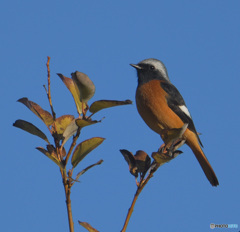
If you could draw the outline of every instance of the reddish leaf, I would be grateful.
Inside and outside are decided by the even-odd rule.
[[[78,113],[81,114],[82,112],[82,108],[85,107],[83,108],[87,107],[85,105],[85,103],[83,107],[81,100],[80,102],[80,94],[79,90],[76,86],[74,82],[71,78],[66,77],[63,75],[59,73],[57,75],[59,76],[71,93],[74,99],[77,109]]]
[[[132,153],[125,149],[121,149],[120,151],[125,159],[129,166],[129,169],[130,173],[136,177],[138,177],[137,167],[136,166],[136,162],[134,157]]]
[[[28,100],[28,98],[22,98],[17,101],[20,102],[26,106],[35,114],[48,126],[50,126],[53,122],[53,118],[51,114],[47,111],[43,110],[39,105],[33,102]]]
[[[45,155],[58,165],[60,168],[64,168],[63,164],[61,162],[58,158],[56,153],[53,148],[52,148],[48,146],[48,150],[45,150],[45,149],[41,147],[37,147],[36,149],[43,153]]]
[[[138,177],[138,173],[140,173],[142,177],[143,176],[144,176],[147,171],[150,167],[151,163],[151,160],[147,153],[141,150],[137,151],[135,155],[134,155],[130,152],[128,150],[122,149],[120,151],[129,165],[129,169],[130,173],[136,177]]]
[[[147,153],[141,150],[138,150],[135,155],[134,157],[135,159],[138,172],[142,173],[143,175],[144,176],[146,172],[147,172],[150,167],[151,163],[151,160]]]

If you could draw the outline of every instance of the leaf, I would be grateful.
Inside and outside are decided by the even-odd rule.
[[[158,165],[159,166],[161,166],[166,163],[172,160],[178,156],[178,155],[183,153],[183,152],[179,150],[174,150],[176,151],[169,151],[166,153],[164,153],[160,151],[156,152],[152,152],[152,157]]]
[[[86,140],[80,143],[75,149],[73,153],[72,159],[71,162],[73,166],[74,169],[82,159],[89,153],[102,143],[105,139],[100,137],[93,137],[93,138]]]
[[[14,124],[12,125],[14,126],[21,129],[26,131],[41,138],[47,142],[48,144],[49,142],[45,134],[38,128],[34,125],[26,121],[22,120],[16,120]]]
[[[89,109],[91,113],[95,113],[103,109],[111,107],[123,105],[132,104],[132,101],[130,100],[121,101],[113,100],[98,100],[100,101],[96,101],[92,103]]]
[[[59,73],[56,75],[58,75],[69,90],[71,93],[74,99],[77,109],[78,113],[81,114],[82,112],[83,105],[81,101],[80,100],[80,94],[79,90],[75,85],[74,81],[70,78],[66,77],[63,75]],[[85,109],[85,105],[84,103],[84,107]]]
[[[97,123],[101,121],[93,120],[95,121],[83,119],[76,119],[75,121],[77,126],[81,128],[82,128],[86,126],[92,125]]]
[[[78,126],[77,126],[75,121],[77,120],[73,120],[66,128],[64,132],[63,133],[64,141],[63,139],[62,146],[66,143],[68,139],[76,133],[78,129]]]
[[[136,177],[138,177],[138,173],[140,173],[143,178],[145,174],[147,172],[151,165],[151,160],[147,153],[141,150],[138,150],[134,156],[132,153],[125,149],[121,149],[120,151],[129,165],[129,169],[130,173]]]
[[[76,86],[79,90],[80,94],[80,99],[81,101],[86,103],[94,96],[95,92],[95,86],[94,84],[89,77],[85,74],[81,72],[76,71],[76,72],[71,74],[73,80],[76,85]]]
[[[63,134],[63,133],[69,124],[74,120],[74,116],[72,115],[64,115],[56,119],[55,123],[57,132],[59,134]]]
[[[50,152],[41,147],[37,147],[36,149],[43,153],[45,155],[58,165],[59,167],[63,169],[64,167],[63,165],[59,160],[56,153],[52,151],[52,153],[50,153],[51,151]],[[49,147],[48,148],[50,151]]]
[[[43,110],[39,105],[33,102],[28,100],[28,98],[22,98],[17,101],[20,102],[26,106],[35,114],[48,126],[50,126],[53,122],[53,118],[51,114],[47,111]]]
[[[98,165],[102,164],[103,160],[100,160],[96,163],[91,165],[84,169],[80,172],[78,173],[76,177],[76,180],[77,182],[80,177],[82,175],[91,168],[97,165]]]
[[[132,153],[125,149],[121,149],[120,151],[125,159],[129,166],[129,169],[130,173],[136,177],[138,177],[138,175],[136,163],[135,159]]]
[[[151,165],[151,160],[147,153],[141,150],[138,150],[135,155],[134,157],[135,159],[138,172],[142,173],[143,175],[144,176],[146,172],[147,172]]]
[[[89,223],[85,222],[78,221],[81,226],[82,226],[90,232],[99,232],[99,231],[93,228]]]

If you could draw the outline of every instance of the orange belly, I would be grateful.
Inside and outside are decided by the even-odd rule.
[[[168,106],[166,98],[167,93],[161,88],[159,80],[152,80],[151,82],[145,83],[137,88],[136,95],[136,103],[138,111],[141,116],[145,122],[150,128],[161,136],[164,141],[164,130],[175,128],[181,128],[184,124],[182,121]]]

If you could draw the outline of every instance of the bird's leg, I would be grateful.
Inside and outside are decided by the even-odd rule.
[[[181,146],[185,143],[185,139],[183,138],[183,134],[184,134],[188,126],[188,123],[185,123],[181,128],[177,128],[167,129],[164,130],[162,136],[165,142],[165,144],[161,145],[160,149],[159,149],[163,154],[170,155],[172,156],[174,152],[175,151]]]
[[[167,147],[165,143],[163,143],[160,147],[158,151],[162,153],[167,153]]]

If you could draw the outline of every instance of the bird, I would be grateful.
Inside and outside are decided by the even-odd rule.
[[[218,186],[219,183],[215,173],[201,147],[203,147],[202,143],[199,137],[199,134],[196,129],[191,115],[182,96],[178,90],[170,81],[167,70],[164,64],[159,59],[150,58],[142,61],[137,64],[129,64],[137,70],[138,83],[135,97],[137,109],[140,115],[150,129],[159,134],[165,144],[167,141],[166,130],[173,130],[177,128],[180,128],[187,124],[187,128],[182,137],[187,141],[185,143],[190,147],[198,161],[202,169],[212,186]]]

